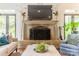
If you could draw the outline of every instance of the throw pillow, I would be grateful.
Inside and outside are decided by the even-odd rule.
[[[4,36],[0,37],[0,46],[8,44],[9,42],[7,38],[7,36],[3,35]]]

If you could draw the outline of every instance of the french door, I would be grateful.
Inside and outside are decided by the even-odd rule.
[[[2,33],[5,34],[10,34],[8,33],[12,34],[13,37],[17,36],[16,35],[16,15],[14,14],[1,14],[0,17],[0,35],[2,35]]]
[[[64,22],[64,31],[65,37],[66,39],[68,35],[73,33],[74,29],[79,32],[79,14],[65,14],[64,17],[65,15]]]

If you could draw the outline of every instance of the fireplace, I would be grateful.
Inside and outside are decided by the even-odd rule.
[[[35,9],[31,11],[32,10],[29,10],[30,14],[28,12],[28,8],[27,10],[28,6],[26,9],[26,15],[23,15],[26,17],[22,18],[24,19],[23,22],[22,26],[23,24],[22,35],[22,40],[24,40],[24,42],[22,43],[27,44],[36,44],[41,42],[45,42],[46,43],[55,45],[56,47],[60,46],[58,44],[59,41],[58,40],[58,23],[57,25],[58,21],[55,19],[54,15],[55,16],[52,12],[52,9],[44,9],[46,8],[41,9]],[[45,13],[43,16],[42,12]],[[35,14],[31,14],[31,12],[33,13]],[[34,17],[29,16],[31,15]],[[47,8],[49,7],[45,7]],[[45,16],[46,14],[46,18]],[[47,11],[49,12],[46,12]],[[45,18],[42,18],[43,17]]]
[[[54,41],[52,40],[57,39],[57,31],[58,33],[57,26],[57,22],[59,21],[23,21],[25,22],[24,27],[24,40],[35,41],[35,42],[38,41],[47,41],[45,40],[49,41],[51,40]]]
[[[37,44],[43,42],[47,43],[48,44],[52,44],[56,46],[56,48],[59,48],[60,44],[60,41],[58,39],[58,34],[57,36],[58,32],[57,22],[59,22],[54,20],[52,21],[24,21],[24,41],[25,43],[23,44]]]
[[[50,35],[51,37],[50,33],[50,29],[48,27],[42,26],[35,26],[37,27],[33,27],[30,29],[30,33],[29,37],[30,35],[30,40],[50,40]]]

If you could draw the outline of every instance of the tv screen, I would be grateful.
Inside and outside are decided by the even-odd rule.
[[[31,20],[51,20],[52,18],[52,8],[51,10],[52,6],[53,5],[28,5],[28,19]]]

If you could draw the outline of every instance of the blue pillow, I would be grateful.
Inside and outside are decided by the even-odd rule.
[[[4,36],[0,37],[0,46],[8,44],[9,42],[7,38],[7,36],[3,35]]]

